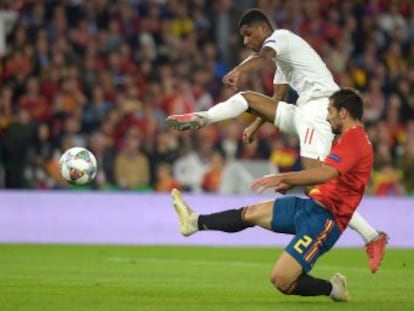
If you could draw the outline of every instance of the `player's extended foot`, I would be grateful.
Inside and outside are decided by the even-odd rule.
[[[330,296],[333,301],[338,302],[347,302],[350,298],[349,293],[347,289],[347,282],[346,277],[339,273],[335,273],[331,278],[330,281],[333,287],[333,288],[332,292]]]
[[[369,264],[371,272],[374,273],[376,272],[381,264],[383,258],[385,253],[386,244],[388,243],[389,238],[387,234],[383,232],[379,232],[378,236],[376,238],[369,242],[365,245],[366,252],[369,260]]]
[[[175,115],[167,116],[166,123],[167,126],[177,130],[182,131],[193,129],[198,129],[204,127],[208,122],[207,118],[199,114],[195,113],[187,113],[189,114]]]
[[[198,219],[198,214],[191,209],[184,200],[180,191],[176,189],[172,189],[171,193],[173,200],[173,205],[178,215],[179,219],[180,232],[184,236],[188,236],[198,231],[198,227],[197,223]]]

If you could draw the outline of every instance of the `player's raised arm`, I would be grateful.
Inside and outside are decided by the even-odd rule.
[[[237,69],[242,73],[246,73],[263,68],[267,65],[275,66],[272,60],[276,57],[276,51],[273,49],[269,47],[265,46],[259,52],[252,55],[246,59],[237,66],[234,68]]]
[[[231,88],[237,90],[239,86],[239,82],[240,74],[248,73],[265,67],[265,66],[270,64],[273,66],[272,59],[276,56],[276,52],[272,49],[268,47],[264,47],[259,53],[255,53],[250,56],[234,68],[228,73],[223,77],[223,82],[226,86]]]

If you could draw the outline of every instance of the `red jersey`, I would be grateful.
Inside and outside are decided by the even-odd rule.
[[[309,196],[324,205],[333,215],[341,231],[345,229],[353,214],[360,202],[365,191],[365,188],[370,178],[373,164],[373,151],[372,146],[362,126],[357,126],[345,132],[334,144],[329,155],[324,161],[324,165],[330,165],[337,169],[340,174],[337,178],[332,179],[323,184],[317,185],[311,190]]]

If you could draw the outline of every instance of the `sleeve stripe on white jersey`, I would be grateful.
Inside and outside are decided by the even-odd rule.
[[[262,44],[265,45],[269,43],[276,43],[276,40],[272,39],[268,39],[270,40],[267,40]]]

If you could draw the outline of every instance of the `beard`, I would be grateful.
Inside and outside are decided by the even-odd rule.
[[[337,135],[341,134],[342,130],[342,127],[341,126],[337,126],[335,127],[331,125],[331,129],[333,133],[333,134]]]

